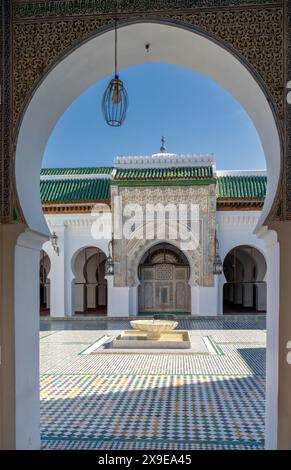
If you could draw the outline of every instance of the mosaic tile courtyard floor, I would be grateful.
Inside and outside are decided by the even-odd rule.
[[[177,354],[109,354],[85,355],[81,353],[105,333],[115,335],[130,326],[127,320],[84,320],[60,321],[42,320],[40,336],[41,366],[41,423],[42,445],[44,449],[160,449],[178,450],[203,449],[264,449],[264,423],[265,345],[266,337],[264,318],[180,320],[179,329],[189,329],[191,335],[209,336],[216,347],[216,355],[191,355],[184,352]]]

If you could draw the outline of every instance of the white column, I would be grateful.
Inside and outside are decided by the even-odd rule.
[[[70,317],[74,315],[74,299],[75,287],[74,280],[71,275],[71,270],[69,266],[70,262],[71,262],[71,258],[66,256],[65,259],[65,293],[64,291],[65,299],[65,312],[66,316]]]
[[[136,286],[132,287],[130,287],[129,296],[129,315],[132,316],[137,316],[138,314],[138,287]]]
[[[40,449],[40,415],[39,392],[39,274],[40,252],[42,245],[47,238],[29,230],[27,230],[19,236],[15,250],[15,332],[15,380],[16,406],[15,410],[16,430],[16,449]]]
[[[130,287],[114,287],[114,276],[109,275],[104,277],[107,279],[108,299],[107,312],[107,316],[112,317],[124,317],[129,316],[130,306],[130,293],[129,295]]]
[[[50,308],[50,283],[48,283],[50,282],[46,283],[46,307],[49,308]]]
[[[191,285],[190,287],[191,291],[191,315],[194,316],[198,316],[199,314],[199,288],[200,287]]]
[[[220,275],[216,276],[217,278],[217,315],[223,315],[223,292],[224,284],[226,283],[226,279],[223,273]]]
[[[242,284],[240,283],[238,283],[234,285],[234,304],[239,305],[243,304],[242,303]]]
[[[278,407],[278,378],[279,356],[279,292],[280,254],[276,231],[266,230],[259,236],[265,241],[267,269],[267,337],[266,360],[266,405],[265,428],[265,447],[269,450],[277,449]]]
[[[60,225],[62,226],[52,227],[58,237],[59,255],[53,249],[51,252],[51,268],[49,278],[50,276],[51,292],[51,302],[50,313],[51,317],[65,317],[66,312],[65,309],[65,273],[64,269],[65,265],[65,258],[64,239],[65,229],[64,225]]]
[[[215,316],[218,314],[217,311],[217,280],[215,280],[215,285],[212,287],[200,287],[199,298],[199,315],[204,316]]]
[[[96,290],[97,284],[87,284],[87,308],[95,308],[96,304]]]
[[[234,284],[232,283],[233,284],[229,284],[228,297],[228,301],[233,302],[234,302]]]
[[[216,284],[212,287],[191,286],[191,315],[196,316],[216,316],[218,311],[218,307],[217,280],[215,279],[214,283]]]
[[[74,289],[73,287],[74,295],[74,308],[76,313],[81,312],[83,312],[85,309],[85,288],[84,284],[74,284]]]
[[[253,302],[253,294],[254,284],[252,283],[247,283],[243,284],[243,306],[246,307],[255,307],[254,303]]]
[[[101,306],[102,306],[106,305],[107,301],[106,293],[107,287],[106,281],[105,283],[103,283],[99,284],[98,289],[98,305]]]
[[[259,311],[265,311],[266,309],[266,304],[267,288],[267,284],[262,282],[256,284],[256,309]]]

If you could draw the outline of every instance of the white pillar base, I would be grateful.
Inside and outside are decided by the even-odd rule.
[[[40,448],[40,412],[39,389],[39,274],[40,252],[45,237],[28,230],[19,236],[15,250],[15,378],[16,408],[15,412],[16,426],[16,449],[27,450]]]
[[[217,283],[215,280],[215,286],[211,287],[191,286],[191,315],[196,316],[214,316],[218,315],[218,308],[217,287]]]
[[[129,316],[130,308],[130,289],[132,288],[126,287],[114,287],[114,276],[106,276],[107,282],[108,301],[107,308],[107,317],[125,317]]]
[[[137,316],[138,314],[138,287],[130,287],[129,294],[129,315],[132,316]]]
[[[267,272],[267,336],[266,359],[266,398],[265,435],[265,448],[268,450],[276,450],[278,446],[277,438],[278,434],[278,378],[279,356],[279,300],[280,290],[279,286],[280,262],[280,249],[276,232],[271,230],[266,229],[260,236],[265,242],[266,250]]]

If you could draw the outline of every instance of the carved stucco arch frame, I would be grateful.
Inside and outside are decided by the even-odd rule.
[[[189,286],[193,286],[198,284],[199,280],[197,273],[199,273],[199,269],[201,253],[200,247],[197,248],[197,250],[193,251],[193,256],[190,256],[189,251],[182,250],[179,242],[175,240],[171,240],[164,238],[166,239],[144,240],[142,246],[137,242],[141,242],[140,240],[136,240],[136,244],[132,243],[129,249],[129,253],[132,254],[130,264],[129,262],[128,271],[130,278],[129,287],[138,287],[140,284],[138,273],[138,269],[142,258],[150,249],[157,245],[164,243],[171,245],[181,251],[187,259],[189,265],[190,271],[190,276],[188,282]]]
[[[204,38],[228,53],[237,61],[238,61],[254,80],[264,96],[272,114],[276,129],[280,151],[279,149],[278,173],[275,184],[276,189],[273,188],[268,207],[260,221],[260,225],[269,223],[270,217],[273,217],[280,197],[280,191],[278,184],[282,176],[283,166],[283,137],[277,113],[272,97],[263,80],[255,69],[241,54],[238,50],[216,37],[211,33],[179,20],[147,16],[119,20],[119,29],[141,24],[156,24],[162,26],[168,26],[193,33],[199,37]],[[37,80],[24,102],[22,110],[16,124],[14,139],[14,146],[15,178],[14,183],[16,190],[18,211],[22,218],[35,231],[48,234],[48,230],[41,209],[40,195],[37,202],[32,198],[29,200],[36,203],[33,209],[41,220],[39,220],[35,223],[36,218],[34,217],[30,220],[29,208],[23,204],[25,198],[24,191],[20,183],[23,173],[23,163],[18,154],[23,142],[21,134],[26,115],[34,99],[41,87],[45,84],[46,80],[55,69],[75,52],[83,46],[100,37],[105,34],[113,31],[113,24],[100,27],[94,33],[90,33],[79,39],[70,46],[55,59],[46,70],[44,74]],[[28,184],[26,190],[31,190]]]
[[[199,276],[201,263],[202,250],[199,241],[193,238],[193,244],[196,248],[192,250],[186,250],[182,249],[183,239],[179,240],[166,238],[160,239],[155,239],[156,231],[155,222],[151,222],[147,224],[147,231],[148,239],[144,238],[140,239],[138,237],[139,232],[143,233],[145,228],[145,224],[133,233],[131,238],[127,244],[126,250],[128,262],[127,267],[127,280],[130,287],[137,287],[140,283],[138,274],[138,270],[140,262],[145,253],[153,247],[159,244],[164,243],[171,245],[181,251],[187,259],[190,270],[190,276],[188,282],[190,286],[199,285],[201,280]],[[185,227],[180,224],[179,227],[179,234],[182,239],[183,235],[186,241],[189,234],[186,225]],[[165,230],[169,230],[169,224],[165,222]]]

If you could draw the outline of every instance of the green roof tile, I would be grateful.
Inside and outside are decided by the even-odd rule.
[[[114,181],[120,181],[141,180],[145,181],[150,180],[152,181],[157,180],[198,179],[208,179],[213,177],[213,172],[211,166],[207,166],[205,167],[185,167],[181,168],[177,167],[169,168],[153,168],[131,169],[123,169],[117,168],[116,173],[114,177]]]
[[[264,198],[266,194],[267,176],[242,176],[221,176],[217,178],[217,197],[220,198],[236,199],[243,198]]]
[[[92,201],[110,200],[110,178],[98,178],[98,174],[110,174],[113,169],[109,167],[91,168],[63,168],[43,169],[40,176],[50,176],[51,178],[45,178],[41,179],[40,186],[41,200],[48,203],[57,202]],[[189,179],[189,184],[195,184],[195,179],[199,183],[200,180],[208,180],[213,178],[212,166],[207,167],[158,168],[124,169],[117,168],[113,182],[137,182],[150,182],[147,184],[155,184],[155,182],[161,181],[167,184],[167,181],[172,181],[176,180],[176,184],[182,183]],[[237,176],[220,176],[216,178],[217,183],[216,190],[218,199],[263,199],[266,194],[267,176],[249,176],[239,175]],[[90,174],[96,174],[97,178],[78,178],[77,175],[88,175]],[[60,175],[67,175],[66,179],[52,178]],[[73,179],[69,177],[75,175]]]
[[[79,175],[110,174],[112,171],[112,167],[85,167],[83,168],[43,168],[41,171],[41,176],[62,175]]]
[[[54,180],[48,179],[44,179],[40,181],[40,190],[41,200],[43,203],[47,202],[63,202],[86,201],[91,201],[110,200],[110,179],[105,178],[99,179],[58,179]]]

